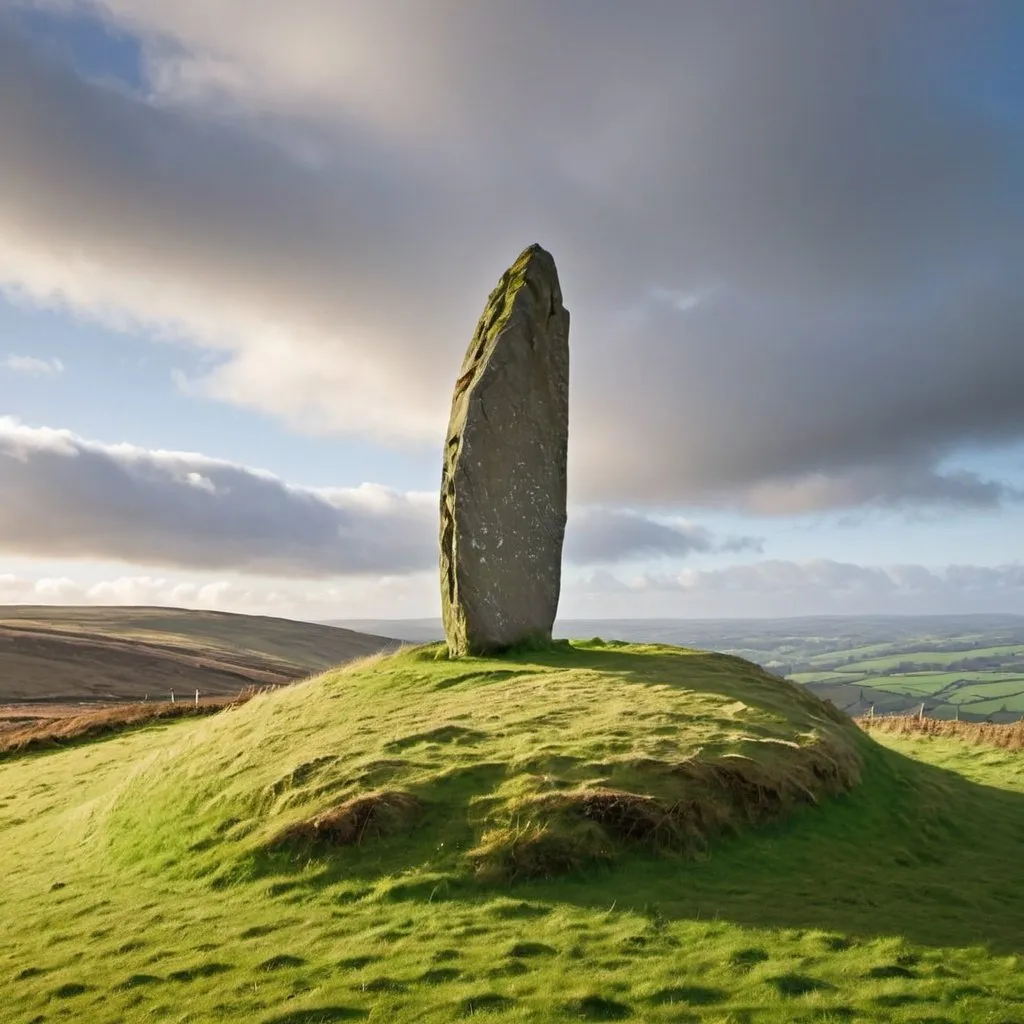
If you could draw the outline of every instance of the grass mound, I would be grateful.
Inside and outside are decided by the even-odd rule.
[[[0,761],[0,875],[4,880],[4,941],[0,946],[1,1021],[43,1021],[308,1024],[315,1021],[592,1020],[765,1024],[837,1020],[964,1023],[1021,1018],[1024,953],[1024,761],[1014,751],[879,733],[883,746],[819,700],[739,659],[661,647],[586,643],[487,660],[449,661],[434,647],[369,661],[249,701],[228,712]]]
[[[325,872],[369,871],[372,861],[343,853],[372,837],[380,862],[476,876],[492,882],[546,877],[618,859],[637,847],[663,854],[700,855],[716,835],[771,821],[853,786],[860,776],[862,735],[849,720],[797,687],[736,658],[667,648],[582,643],[490,659],[447,660],[440,645],[372,660],[262,698],[204,726],[157,764],[138,773],[110,811],[107,838],[125,862],[156,846],[169,855],[215,849],[218,885],[239,877],[284,873],[317,860]]]
[[[714,762],[695,755],[678,762],[651,759],[608,765],[608,782],[617,773],[631,788],[613,788],[601,778],[567,791],[556,790],[531,795],[506,806],[512,820],[488,830],[470,856],[480,877],[493,882],[548,877],[614,859],[617,845],[640,845],[656,851],[696,856],[704,854],[715,835],[738,832],[741,828],[783,818],[799,807],[844,792],[859,781],[861,762],[853,738],[836,729],[802,746],[794,741],[774,740],[790,748],[790,757],[761,759],[729,752]]]
[[[382,791],[354,797],[335,807],[320,814],[308,821],[295,823],[283,830],[270,844],[272,848],[321,844],[341,846],[360,845],[365,841],[408,832],[423,811],[420,802],[410,794],[399,791]]]

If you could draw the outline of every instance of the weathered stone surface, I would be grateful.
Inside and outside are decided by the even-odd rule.
[[[566,517],[566,478],[568,430],[569,312],[564,308],[554,260],[542,247],[533,244],[522,253],[491,294],[466,355],[455,388],[445,448],[441,493],[440,559],[443,619],[452,655],[493,653],[525,641],[550,639],[560,591],[562,549]]]

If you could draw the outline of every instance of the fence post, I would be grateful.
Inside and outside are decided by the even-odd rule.
[[[922,701],[918,717],[919,722],[923,721],[924,717],[924,711],[925,705]]]
[[[869,721],[873,722],[875,715],[875,704],[871,704],[869,711]]]
[[[199,691],[198,687],[195,691],[195,706],[198,706],[199,702]]]
[[[175,703],[175,697],[173,689],[170,692],[170,697],[171,703]]]

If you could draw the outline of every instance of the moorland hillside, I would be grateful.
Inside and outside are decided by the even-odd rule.
[[[0,702],[58,701],[166,699],[172,689],[188,694],[197,689],[209,696],[234,694],[248,686],[287,683],[359,657],[398,646],[386,638],[328,626],[276,618],[165,608],[111,607],[7,606],[0,608]]]

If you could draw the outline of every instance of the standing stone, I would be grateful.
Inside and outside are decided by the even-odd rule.
[[[568,425],[569,313],[564,307],[553,257],[537,244],[521,253],[491,293],[464,360],[454,392],[444,455],[440,509],[440,561],[443,619],[451,655],[494,653],[525,641],[550,640],[559,597],[562,549],[566,519],[566,480]]]

